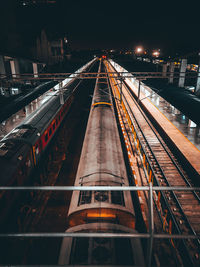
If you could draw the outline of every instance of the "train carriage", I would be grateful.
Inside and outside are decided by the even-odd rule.
[[[41,107],[31,114],[28,118],[23,121],[23,123],[14,129],[0,141],[0,166],[1,170],[0,185],[3,186],[13,186],[11,185],[20,186],[25,185],[29,182],[28,177],[33,169],[38,163],[40,159],[59,127],[74,100],[75,95],[77,91],[76,89],[81,82],[81,80],[75,77],[70,80],[63,91],[63,104],[61,104],[59,91],[53,93],[46,103],[44,103]],[[11,207],[17,194],[10,191],[0,191],[0,210],[1,212],[0,225],[6,217],[5,215],[9,212],[9,207]],[[90,61],[81,71],[87,70],[92,67],[95,60]]]
[[[75,186],[119,186],[123,187],[128,185],[128,179],[125,164],[114,112],[112,99],[110,90],[108,80],[99,76],[96,83],[88,122],[75,182]],[[89,191],[73,191],[68,214],[68,223],[69,227],[66,232],[84,232],[89,233],[98,232],[102,233],[106,232],[113,233],[131,233],[136,232],[135,227],[135,214],[130,193],[129,191]],[[143,254],[139,239],[97,238],[88,237],[84,238],[71,238],[65,237],[62,242],[59,259],[59,264],[89,264],[94,265],[105,264],[110,266],[119,264],[123,265],[140,266],[144,266]],[[98,72],[104,72],[105,68],[102,61]],[[120,249],[120,244],[124,244],[124,249]]]

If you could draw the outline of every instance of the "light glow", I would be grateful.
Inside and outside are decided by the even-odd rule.
[[[114,214],[107,213],[103,212],[105,213],[87,213],[87,217],[90,218],[108,218],[115,219],[116,217],[116,215]]]
[[[143,52],[143,48],[141,47],[137,47],[136,49],[136,53],[142,53]]]
[[[158,57],[160,54],[160,52],[158,51],[153,51],[152,55],[155,57]]]

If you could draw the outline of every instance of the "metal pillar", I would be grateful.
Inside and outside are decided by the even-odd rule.
[[[63,105],[64,103],[63,89],[63,86],[62,81],[59,85],[59,89],[60,99],[60,104]]]
[[[186,70],[187,66],[187,59],[182,59],[181,62],[180,73],[178,86],[180,87],[184,87],[185,79]]]
[[[167,76],[167,63],[165,63],[164,65],[163,63],[162,72],[162,76],[165,77]]]
[[[174,75],[174,69],[175,67],[174,62],[170,62],[170,67],[169,71],[170,71],[169,83],[173,83]]]
[[[120,78],[120,103],[122,103],[122,78]]]
[[[153,246],[154,230],[154,222],[153,205],[153,195],[152,184],[150,181],[149,188],[149,232],[150,236],[147,249],[148,249],[147,252],[147,266],[149,267],[151,266],[152,254]]]
[[[37,63],[32,63],[33,67],[33,73],[35,78],[38,78],[38,67]]]
[[[4,58],[1,54],[0,57],[0,75],[5,75],[6,73],[4,61]]]
[[[196,84],[195,93],[197,96],[200,96],[200,59],[199,61],[198,69],[197,74],[198,72],[197,80]],[[200,52],[199,55],[200,57]]]
[[[140,96],[141,86],[141,80],[139,78],[138,89],[138,98],[137,102],[139,103]]]
[[[19,68],[19,64],[17,59],[14,59],[10,61],[11,69],[12,77],[15,78],[18,76],[18,78],[20,73]]]

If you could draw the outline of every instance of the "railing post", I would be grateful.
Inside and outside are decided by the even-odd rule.
[[[120,76],[120,103],[122,103],[122,78]]]
[[[153,195],[152,184],[150,181],[149,186],[149,232],[150,236],[147,249],[147,266],[150,267],[151,265],[152,256],[153,244],[154,229],[154,225],[153,208]]]
[[[140,94],[141,86],[141,80],[139,78],[138,89],[138,101],[137,102],[139,103]]]

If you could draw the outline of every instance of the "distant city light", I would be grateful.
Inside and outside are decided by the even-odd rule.
[[[152,55],[155,57],[159,57],[160,53],[159,51],[153,51]]]
[[[143,48],[141,47],[137,47],[136,49],[136,53],[140,53],[143,52]]]

